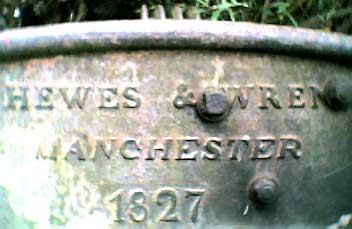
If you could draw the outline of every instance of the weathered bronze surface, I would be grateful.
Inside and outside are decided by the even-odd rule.
[[[294,228],[325,227],[336,223],[348,225],[352,211],[352,159],[351,148],[352,132],[351,97],[348,88],[352,79],[351,59],[352,41],[350,37],[309,31],[248,24],[235,25],[227,23],[193,22],[198,28],[187,26],[188,21],[181,22],[184,27],[165,29],[175,22],[140,21],[142,27],[136,22],[106,22],[66,25],[0,33],[0,90],[1,112],[0,141],[1,201],[4,210],[0,222],[10,228],[51,228],[54,224],[72,228],[88,227],[107,228],[133,227],[180,228],[240,228],[287,225]],[[291,37],[290,43],[280,37]],[[187,34],[182,33],[191,29],[195,32]]]

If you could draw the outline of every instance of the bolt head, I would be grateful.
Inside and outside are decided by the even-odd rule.
[[[265,208],[269,206],[270,206],[276,202],[279,196],[278,186],[278,182],[273,179],[274,178],[268,177],[262,177],[256,179],[252,181],[249,187],[249,197],[250,199],[256,207],[261,208]]]
[[[200,99],[197,104],[197,110],[201,118],[208,121],[218,121],[223,119],[227,115],[229,108],[229,102],[227,97],[224,92],[204,92],[200,98]]]

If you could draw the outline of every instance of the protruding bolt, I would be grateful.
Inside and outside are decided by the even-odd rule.
[[[278,183],[274,178],[268,177],[259,177],[261,178],[257,178],[250,183],[249,190],[249,198],[256,207],[260,208],[264,208],[269,206],[275,203],[277,200],[279,196],[279,187]]]
[[[156,5],[158,6],[154,9],[153,13],[153,17],[156,19],[166,19],[166,15],[164,7],[161,5]]]
[[[215,121],[219,121],[223,119],[227,116],[229,109],[229,102],[225,92],[221,91],[212,91],[206,90],[202,95],[199,100],[197,104],[197,109],[198,113],[202,119],[213,122]]]
[[[180,5],[175,5],[171,12],[172,16],[173,19],[182,20],[183,18],[183,11]]]
[[[336,79],[328,81],[328,82],[325,86],[323,91],[324,99],[327,105],[333,110],[344,110],[350,106],[352,105],[352,80],[345,79],[341,78],[342,79]]]
[[[186,18],[190,19],[201,20],[201,17],[199,13],[197,13],[195,7],[189,7],[187,11],[186,12]]]
[[[146,5],[144,3],[141,8],[141,19],[146,20],[149,18],[148,11],[148,9]]]

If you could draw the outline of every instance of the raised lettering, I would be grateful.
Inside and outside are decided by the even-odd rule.
[[[139,158],[141,153],[142,147],[139,146],[136,140],[132,139],[129,139],[124,141],[120,149],[120,152],[123,157],[123,158],[128,159],[135,159]]]
[[[232,160],[236,160],[241,161],[243,153],[244,154],[247,150],[247,153],[249,153],[250,137],[247,135],[245,135],[245,136],[233,139],[229,139],[228,144],[228,151],[229,159]]]
[[[203,153],[203,158],[210,160],[215,160],[219,159],[219,158],[221,154],[221,150],[222,140],[223,139],[214,137],[215,138],[208,138],[206,141],[205,146],[206,150],[204,154]]]
[[[322,96],[322,92],[319,88],[312,86],[310,87],[311,97],[311,108],[315,109],[318,108],[318,99],[323,100]]]
[[[250,156],[250,159],[254,160],[259,159],[270,159],[274,153],[276,151],[274,150],[275,144],[275,138],[273,137],[260,137],[256,138],[255,144],[253,148],[252,152]]]
[[[96,142],[96,151],[95,156],[99,153],[103,153],[103,156],[104,154],[106,158],[111,159],[111,157],[113,154],[115,150],[116,139],[115,138],[111,138],[108,143],[105,141],[101,139],[97,139]]]
[[[259,108],[264,109],[268,109],[269,107],[267,103],[267,101],[271,101],[270,102],[273,106],[274,107],[278,109],[281,108],[277,93],[276,92],[276,87],[272,86],[259,86],[259,91],[260,97]]]
[[[289,108],[304,108],[305,106],[305,102],[304,98],[302,98],[304,91],[303,87],[295,86],[291,86],[293,85],[289,86]]]
[[[160,156],[161,160],[169,160],[169,153],[173,142],[171,138],[164,138],[164,140],[165,144],[159,144],[157,139],[155,138],[152,139],[149,139],[149,148],[148,148],[146,160],[154,160],[156,156],[156,152],[159,152],[161,157]]]
[[[178,140],[178,148],[176,160],[196,160],[196,156],[198,152],[199,142],[199,138],[197,137],[187,137],[179,139]],[[193,145],[193,147],[190,146]]]
[[[45,87],[43,88],[38,88],[38,95],[36,108],[42,110],[52,110],[53,108],[53,104],[52,99],[53,89],[49,87]]]
[[[140,107],[141,103],[141,97],[139,93],[138,94],[138,89],[135,87],[128,87],[123,91],[123,95],[126,100],[123,104],[124,107],[127,108],[136,108]]]
[[[75,88],[73,93],[72,96],[69,97],[68,93],[69,89],[65,88],[60,88],[59,90],[61,94],[68,109],[72,109],[75,103],[76,105],[77,103],[78,108],[83,109],[83,108],[89,92],[91,88],[86,88],[79,87]]]
[[[237,88],[239,87],[233,88],[235,89],[235,93],[234,100],[238,99],[236,100],[239,102],[240,106],[241,109],[245,109],[247,106],[249,102],[249,89],[252,89],[252,87],[246,86],[247,87],[242,86],[241,87]],[[239,94],[237,93],[239,90]]]
[[[28,103],[27,90],[29,90],[25,87],[15,87],[7,86],[6,89],[6,101],[5,108],[12,110],[15,110],[16,108],[16,102],[20,103],[19,109],[22,110],[28,110]]]
[[[280,139],[277,154],[277,158],[280,159],[284,159],[287,152],[291,153],[292,156],[296,159],[300,158],[302,155],[302,143],[300,139],[294,136],[288,135],[286,136],[282,136]]]
[[[100,93],[100,99],[101,99],[99,108],[102,109],[118,109],[119,107],[119,105],[117,95],[117,88],[101,88],[99,89]]]

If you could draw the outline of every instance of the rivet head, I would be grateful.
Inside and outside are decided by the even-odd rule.
[[[225,92],[221,91],[206,91],[204,92],[203,92],[197,103],[197,109],[198,113],[202,119],[208,121],[212,122],[219,121],[223,119],[227,116],[229,109],[229,102]]]
[[[270,206],[274,204],[277,200],[279,196],[279,185],[277,181],[273,178],[269,177],[261,177],[255,179],[250,183],[249,190],[249,198],[256,207],[261,208],[265,208]]]
[[[351,106],[352,102],[352,80],[345,79],[341,78],[342,79],[335,79],[328,81],[324,88],[323,92],[324,100],[327,105],[330,109],[338,111],[339,110],[344,110],[350,106]]]

